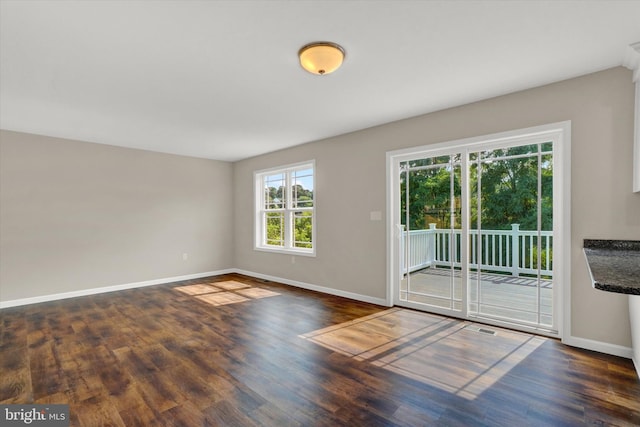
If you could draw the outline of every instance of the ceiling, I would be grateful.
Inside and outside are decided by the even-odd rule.
[[[622,65],[629,44],[640,42],[640,1],[199,1],[144,1],[29,1],[0,0],[0,127],[5,129],[219,160],[233,161],[312,141]],[[321,40],[340,43],[347,52],[343,67],[331,75],[317,76],[303,72],[296,59],[300,46]]]

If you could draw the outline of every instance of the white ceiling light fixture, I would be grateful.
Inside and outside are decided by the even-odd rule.
[[[305,45],[298,52],[301,66],[310,73],[318,75],[324,75],[332,73],[340,67],[343,62],[345,55],[344,49],[336,43],[328,42],[316,42]]]

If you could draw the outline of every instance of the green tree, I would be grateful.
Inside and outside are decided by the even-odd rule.
[[[295,217],[295,224],[294,229],[295,233],[294,238],[296,243],[295,244],[296,247],[307,248],[312,248],[312,213],[308,211],[303,211],[301,212],[296,212]]]
[[[455,222],[454,226],[459,227],[461,223],[460,212],[460,165],[453,167],[447,165],[438,168],[409,171],[409,198],[408,202],[409,210],[409,228],[413,230],[418,229],[426,229],[431,222],[436,223],[438,228],[450,228],[451,222],[452,197],[455,216]],[[407,200],[406,187],[407,175],[405,171],[401,176],[401,215],[402,224],[406,226],[406,212]],[[409,164],[411,166],[419,166],[421,165]],[[452,177],[453,179],[453,192],[452,189]]]
[[[520,230],[534,230],[538,228],[538,156],[513,157],[529,154],[538,146],[519,146],[506,149],[484,152],[480,172],[480,178],[481,228],[486,229],[510,229],[512,224],[520,224]],[[550,156],[546,155],[542,157],[540,179],[542,191],[541,196],[541,230],[552,230],[552,164]],[[478,166],[475,162],[470,173],[472,198],[471,203],[471,226],[476,228],[478,215],[477,197],[478,179]]]
[[[478,181],[480,185],[481,228],[486,229],[506,230],[511,228],[511,224],[519,223],[522,230],[536,230],[538,225],[538,166],[537,145],[529,145],[472,154],[470,173],[470,227],[475,228],[478,223]],[[457,157],[442,156],[434,159],[424,159],[406,163],[409,167],[429,166],[440,163],[442,167],[411,170],[408,178],[409,198],[407,202],[407,171],[401,173],[401,223],[406,225],[406,210],[408,204],[409,214],[409,229],[428,229],[428,223],[435,222],[438,228],[450,228],[451,222],[452,196],[455,219],[454,227],[461,227],[460,196],[460,166],[456,164]],[[553,167],[551,154],[543,154],[540,166],[541,198],[541,230],[552,230],[552,195]],[[480,155],[481,162],[479,179],[477,159]],[[453,159],[455,167],[445,163]]]
[[[284,246],[284,217],[283,213],[279,212],[268,212],[266,221],[267,231],[266,229],[267,237],[267,244],[271,245],[280,246]]]

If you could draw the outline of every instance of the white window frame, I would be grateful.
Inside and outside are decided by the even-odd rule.
[[[256,171],[254,173],[254,216],[255,220],[254,233],[254,250],[305,256],[316,256],[316,197],[315,160],[303,162]],[[291,205],[293,200],[292,193],[293,184],[292,174],[297,171],[312,169],[313,189],[313,207],[295,207]],[[265,209],[265,177],[276,174],[284,174],[286,191],[285,204],[281,209]],[[294,246],[294,228],[295,212],[311,212],[312,229],[311,248],[300,248]],[[266,237],[266,222],[265,217],[268,212],[284,212],[284,246],[268,245]]]

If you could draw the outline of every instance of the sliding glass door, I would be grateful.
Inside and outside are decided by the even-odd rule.
[[[457,146],[417,149],[412,153],[409,149],[390,157],[394,238],[391,242],[394,304],[462,318],[471,318],[554,335],[558,334],[559,282],[554,270],[554,245],[557,239],[554,197],[554,154],[560,139],[557,133],[518,137]]]
[[[435,307],[447,310],[462,311],[463,287],[460,273],[461,237],[461,153],[452,154],[405,161],[400,164],[400,195],[401,247],[403,276],[399,290],[399,300]],[[422,274],[428,270],[431,274]]]
[[[469,153],[469,203],[470,207],[469,226],[469,315],[503,320],[510,323],[521,323],[546,329],[552,328],[553,278],[552,260],[553,248],[553,161],[552,144],[547,142],[494,149]]]

